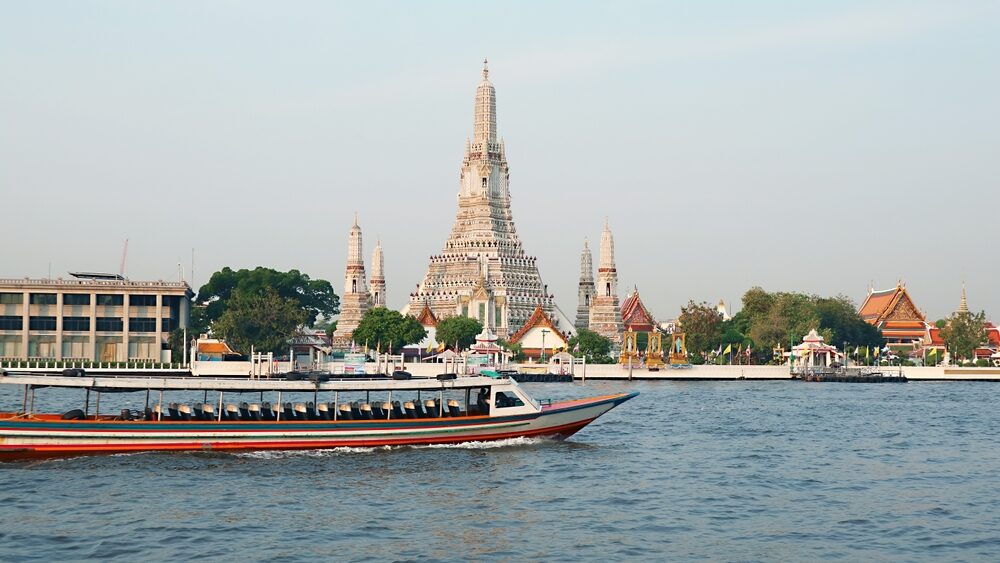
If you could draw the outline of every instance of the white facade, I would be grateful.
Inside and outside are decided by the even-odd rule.
[[[171,330],[187,328],[193,292],[186,282],[136,281],[120,279],[0,279],[0,360],[80,360],[102,362],[147,361],[181,361],[169,357],[168,340]]]

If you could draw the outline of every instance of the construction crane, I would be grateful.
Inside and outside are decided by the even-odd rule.
[[[126,238],[124,244],[120,265],[119,276],[124,280],[128,248],[128,243],[130,239]]]

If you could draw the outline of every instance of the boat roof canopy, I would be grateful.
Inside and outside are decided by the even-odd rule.
[[[439,380],[435,378],[415,378],[407,380],[377,379],[333,379],[321,382],[305,380],[291,381],[280,379],[215,378],[195,377],[92,376],[74,377],[57,375],[21,374],[8,372],[5,376],[0,376],[0,384],[27,385],[38,388],[49,387],[88,389],[101,392],[118,392],[152,390],[187,390],[255,392],[371,391],[437,390],[476,388],[499,385],[513,385],[510,379],[479,376],[459,377],[453,379]]]

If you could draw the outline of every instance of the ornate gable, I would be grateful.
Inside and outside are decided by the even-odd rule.
[[[430,308],[426,303],[416,319],[423,327],[436,327],[439,321]]]
[[[509,342],[513,344],[519,342],[532,328],[539,327],[546,328],[552,331],[560,337],[563,341],[568,341],[568,336],[558,329],[541,307],[536,308],[525,324],[511,337]]]

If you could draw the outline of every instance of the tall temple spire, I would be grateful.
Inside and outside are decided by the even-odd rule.
[[[496,92],[488,77],[489,73],[486,61],[484,59],[483,78],[476,91],[474,126],[474,143],[495,143],[497,137],[496,114]]]
[[[349,346],[351,334],[357,327],[369,306],[369,298],[365,274],[365,267],[363,257],[362,231],[358,223],[357,213],[349,233],[347,262],[345,270],[345,279],[344,290],[341,300],[341,310],[336,330],[333,336],[334,341],[341,347]]]
[[[587,329],[589,326],[590,307],[595,291],[592,254],[589,248],[588,242],[585,238],[583,249],[581,255],[581,269],[578,294],[578,306],[576,319],[574,325],[577,330]]]
[[[432,256],[423,280],[410,296],[408,310],[415,313],[427,306],[437,319],[461,315],[475,318],[501,338],[517,332],[539,306],[551,318],[558,317],[554,302],[540,276],[535,258],[526,254],[514,225],[509,188],[510,175],[503,145],[497,134],[496,91],[490,80],[488,62],[484,60],[481,80],[476,87],[472,138],[466,142],[460,170],[457,214],[450,234],[441,253]],[[572,321],[564,319],[564,331]]]
[[[613,235],[609,226],[608,220],[606,218],[604,229],[601,236],[600,259],[600,268],[608,268],[615,269],[614,242]]]
[[[969,314],[970,312],[967,301],[965,284],[963,281],[960,303],[958,308],[957,313],[962,314]]]
[[[384,275],[384,262],[383,251],[380,239],[378,239],[372,255],[372,274],[370,288],[371,305],[374,307],[384,307],[386,300],[386,283]]]
[[[598,271],[597,292],[592,301],[590,312],[589,328],[617,344],[621,342],[621,334],[623,330],[622,318],[618,293],[618,279],[614,254],[614,241],[607,218],[601,238],[600,258]]]

